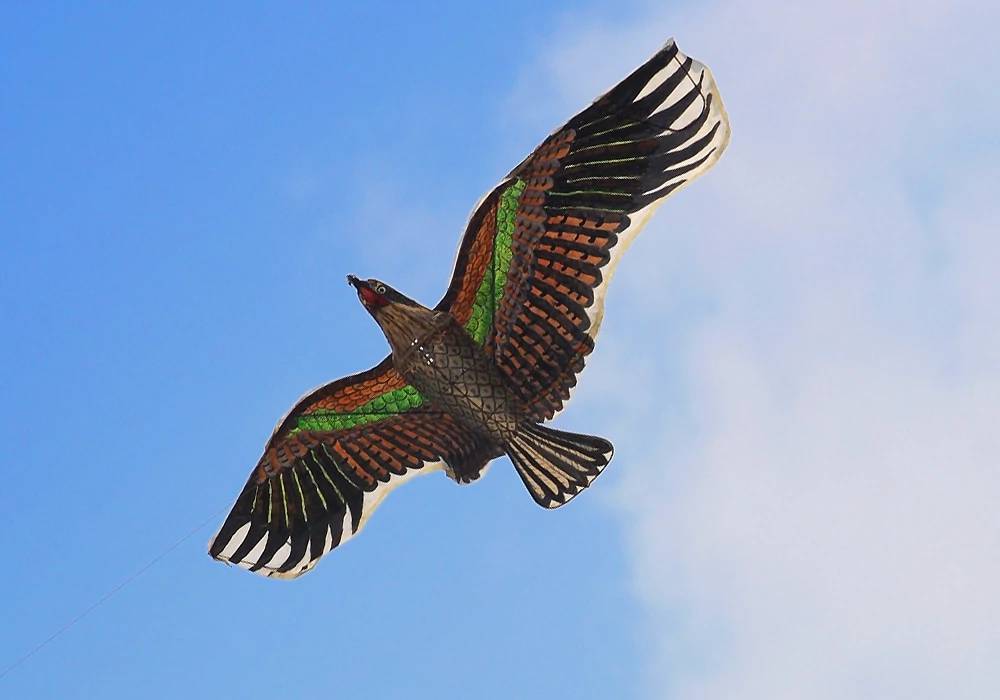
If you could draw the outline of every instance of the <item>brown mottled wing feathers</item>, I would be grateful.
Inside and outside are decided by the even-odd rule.
[[[463,327],[471,316],[477,291],[485,273],[493,261],[493,249],[496,230],[496,219],[499,196],[505,188],[507,183],[502,183],[488,194],[475,208],[466,228],[455,262],[452,278],[445,295],[436,306],[436,310],[449,310]]]

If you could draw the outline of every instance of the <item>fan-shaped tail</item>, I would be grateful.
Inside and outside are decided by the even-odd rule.
[[[599,437],[556,430],[527,422],[507,444],[507,451],[519,475],[535,501],[545,508],[555,508],[565,504],[593,482],[613,456],[613,445],[608,441]]]

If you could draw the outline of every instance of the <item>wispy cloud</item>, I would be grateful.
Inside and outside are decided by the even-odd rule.
[[[1000,521],[996,507],[1000,493],[1000,311],[997,168],[1000,99],[992,85],[1000,67],[992,37],[1000,12],[972,3],[841,3],[824,6],[736,0],[693,11],[649,9],[623,28],[610,19],[566,20],[565,38],[530,67],[513,99],[528,122],[556,122],[608,86],[672,34],[686,52],[712,66],[732,116],[734,143],[715,171],[663,208],[623,264],[609,299],[607,326],[578,397],[589,406],[605,405],[624,478],[618,505],[629,537],[637,593],[650,609],[649,695],[694,698],[992,697],[1000,693]]]

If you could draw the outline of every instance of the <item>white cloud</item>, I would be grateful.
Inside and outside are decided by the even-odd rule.
[[[1000,696],[1000,349],[998,200],[1000,99],[994,88],[1000,65],[991,39],[1000,11],[971,3],[840,3],[824,6],[741,0],[687,10],[649,10],[623,28],[608,18],[566,19],[565,41],[550,47],[526,73],[513,102],[525,119],[545,131],[608,86],[673,34],[684,51],[713,67],[735,129],[732,146],[716,170],[663,208],[619,270],[598,352],[577,396],[589,408],[606,405],[624,482],[618,505],[629,537],[637,592],[650,611],[649,696],[687,698],[975,698]],[[657,348],[663,355],[636,360],[636,348]]]

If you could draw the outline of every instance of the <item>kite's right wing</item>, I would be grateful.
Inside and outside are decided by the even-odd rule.
[[[480,203],[467,226],[449,289],[437,308],[451,311],[475,339],[493,353],[500,368],[536,420],[550,419],[563,405],[592,347],[602,318],[605,290],[620,256],[662,201],[707,171],[720,158],[730,139],[729,122],[710,69],[681,53],[672,39],[657,54],[549,137]]]

